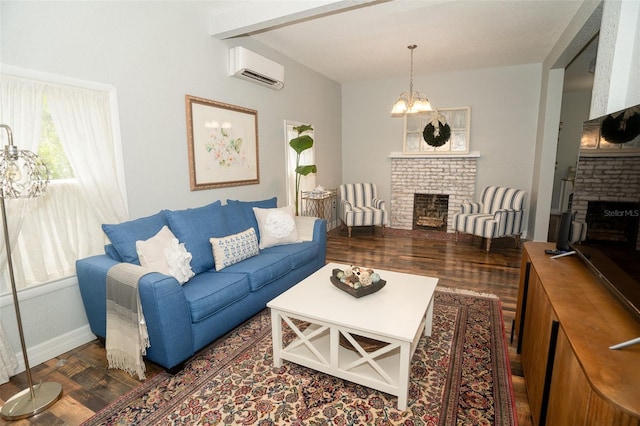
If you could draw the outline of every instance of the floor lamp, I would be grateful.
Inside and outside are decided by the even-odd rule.
[[[5,129],[8,135],[8,143],[0,154],[0,209],[2,214],[4,237],[6,248],[6,256],[19,334],[29,388],[19,392],[6,401],[0,411],[1,417],[6,420],[15,420],[27,418],[37,414],[47,409],[60,399],[62,392],[62,386],[54,382],[39,383],[34,387],[29,365],[18,299],[13,268],[5,205],[5,199],[26,198],[32,198],[43,194],[48,182],[48,173],[45,165],[33,152],[26,150],[20,150],[13,145],[12,132],[9,126],[0,123],[0,127]]]

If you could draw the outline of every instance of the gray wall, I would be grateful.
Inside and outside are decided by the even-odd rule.
[[[284,120],[312,123],[315,127],[317,181],[330,188],[341,183],[341,85],[249,39],[239,39],[223,42],[209,36],[210,19],[198,8],[198,2],[4,2],[0,4],[0,63],[8,65],[113,85],[117,89],[128,203],[131,218],[152,214],[164,208],[174,209],[199,206],[214,200],[231,198],[248,200],[277,196],[281,205],[286,201]],[[186,135],[185,93],[258,110],[260,177],[259,185],[190,192]],[[32,366],[91,339],[75,279],[68,280],[21,292],[24,306],[22,310]],[[227,76],[228,48],[235,45],[243,45],[285,66],[285,88],[279,91]],[[0,318],[16,352],[20,348],[11,299],[6,295],[0,298]]]
[[[414,88],[427,94],[434,108],[471,106],[470,151],[479,151],[477,193],[489,185],[502,185],[523,189],[530,194],[540,88],[541,70],[539,65],[529,65],[414,76]],[[391,106],[400,93],[408,87],[408,74],[406,78],[358,82],[343,84],[343,129],[342,134],[343,178],[344,182],[374,181],[379,189],[379,195],[390,203],[390,161],[388,157],[391,152],[401,152],[403,143],[403,119],[390,117]]]

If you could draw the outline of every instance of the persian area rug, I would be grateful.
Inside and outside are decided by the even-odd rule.
[[[435,294],[432,336],[421,338],[412,360],[407,411],[398,411],[396,397],[285,361],[280,369],[273,366],[270,315],[268,308],[201,351],[175,377],[163,372],[147,381],[86,421],[84,425],[120,424],[153,425],[221,425],[225,424],[256,425],[290,424],[297,425],[475,425],[513,425],[517,422],[507,347],[500,303],[498,297],[438,289]]]

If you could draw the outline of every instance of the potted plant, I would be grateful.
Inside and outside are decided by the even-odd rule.
[[[316,165],[301,165],[300,162],[301,153],[306,150],[312,148],[314,141],[310,135],[304,133],[313,129],[311,125],[304,125],[292,127],[297,133],[297,137],[290,140],[289,144],[296,153],[296,166],[295,173],[296,171],[295,184],[295,212],[296,216],[299,215],[299,202],[300,184],[302,176],[306,176],[311,173],[316,173],[317,171]]]

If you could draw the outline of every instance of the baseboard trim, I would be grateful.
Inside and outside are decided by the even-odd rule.
[[[84,344],[96,339],[96,336],[90,331],[90,327],[86,325],[70,332],[64,334],[55,338],[32,347],[28,348],[29,363],[31,368],[55,358],[63,354]],[[17,371],[13,374],[17,374],[25,371],[24,359],[22,351],[15,354],[18,360]]]

